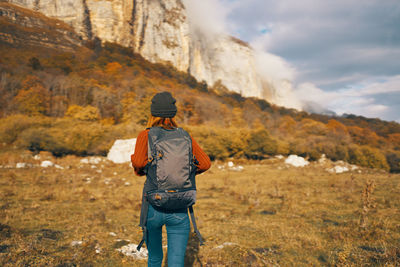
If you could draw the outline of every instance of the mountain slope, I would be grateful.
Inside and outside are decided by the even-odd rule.
[[[252,96],[265,99],[273,103],[301,109],[300,103],[296,101],[286,101],[285,98],[291,98],[291,85],[286,81],[269,82],[271,77],[262,77],[257,67],[254,51],[240,40],[224,35],[216,35],[210,36],[204,32],[200,31],[191,24],[186,10],[181,0],[164,0],[160,1],[138,0],[116,0],[112,1],[100,0],[55,0],[51,1],[35,0],[9,0],[8,2],[20,5],[30,9],[39,11],[48,16],[62,20],[72,26],[81,37],[86,40],[91,40],[96,37],[105,42],[113,42],[131,48],[152,63],[164,63],[168,62],[181,71],[187,72],[199,81],[205,81],[210,87],[219,82],[231,91],[239,93],[245,96]]]
[[[59,20],[49,18],[38,12],[33,11],[15,6],[7,3],[0,3],[0,39],[1,41],[16,45],[24,45],[31,44],[37,46],[71,51],[83,43],[80,38],[75,32],[72,27]]]

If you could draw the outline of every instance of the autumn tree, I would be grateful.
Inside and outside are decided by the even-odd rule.
[[[296,125],[296,121],[290,116],[286,115],[281,118],[279,124],[279,132],[284,135],[290,135],[294,133]]]
[[[389,134],[388,139],[389,141],[392,145],[394,149],[400,151],[400,133],[392,133],[394,134]]]
[[[306,118],[301,121],[299,125],[301,134],[299,134],[304,136],[311,135],[323,136],[327,134],[328,130],[326,125],[320,122],[316,121],[312,119]]]
[[[353,142],[359,145],[366,145],[375,146],[375,147],[379,145],[380,137],[374,132],[367,128],[363,128],[356,126],[350,126],[349,125],[348,130]]]
[[[334,119],[330,119],[326,125],[326,126],[328,129],[328,136],[332,138],[335,142],[340,143],[348,142],[349,140],[349,136],[347,128],[345,125]]]
[[[13,101],[16,106],[18,111],[24,114],[31,115],[44,115],[48,113],[50,96],[48,92],[44,87],[38,77],[34,76],[28,76],[22,83],[22,88],[14,98]]]

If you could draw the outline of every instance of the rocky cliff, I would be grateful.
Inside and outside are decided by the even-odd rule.
[[[82,44],[82,42],[79,35],[75,33],[74,29],[62,21],[49,18],[40,13],[22,8],[3,2],[0,5],[0,41],[2,41],[16,46],[23,45],[31,45],[66,50],[72,50],[76,47]]]
[[[188,72],[200,81],[204,80],[211,86],[218,82],[222,84],[230,90],[237,92],[245,96],[252,96],[264,98],[274,103],[280,103],[278,90],[270,83],[260,76],[255,65],[255,56],[252,49],[246,44],[232,37],[223,35],[207,38],[200,32],[192,29],[185,7],[180,0],[28,0],[8,0],[8,2],[41,12],[47,16],[59,19],[71,25],[83,39],[90,39],[97,37],[104,41],[113,42],[129,47],[151,62],[169,62],[179,70]]]

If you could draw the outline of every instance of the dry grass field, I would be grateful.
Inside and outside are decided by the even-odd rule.
[[[351,172],[333,174],[325,171],[332,163],[313,163],[303,168],[287,167],[283,161],[275,158],[259,162],[234,162],[244,167],[242,171],[231,170],[223,163],[215,162],[209,172],[198,176],[198,199],[195,209],[200,230],[206,240],[206,246],[199,247],[196,238],[192,235],[189,243],[186,262],[190,266],[400,266],[400,175],[364,168]],[[2,152],[0,156],[0,246],[0,266],[146,266],[146,260],[136,260],[121,253],[115,249],[130,243],[138,243],[142,237],[138,225],[141,193],[144,177],[135,177],[129,164],[114,164],[104,159],[97,164],[81,163],[81,158],[70,156],[56,159],[42,153],[37,161],[27,152],[16,155],[12,152]],[[59,166],[46,168],[38,166],[46,157]],[[32,167],[14,168],[18,162],[30,163]]]

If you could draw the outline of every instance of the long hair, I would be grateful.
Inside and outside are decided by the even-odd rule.
[[[151,115],[149,119],[147,124],[147,128],[155,127],[157,126],[162,127],[166,129],[170,129],[177,128],[178,126],[175,120],[175,118],[171,118],[157,117]]]

